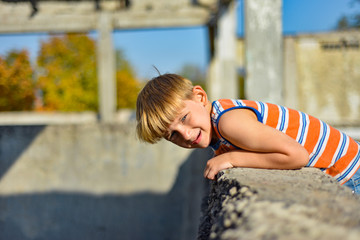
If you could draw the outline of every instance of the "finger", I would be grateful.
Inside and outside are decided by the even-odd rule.
[[[207,167],[207,169],[205,169],[204,173],[204,177],[210,179],[209,176],[210,171]]]
[[[204,172],[204,177],[207,178],[207,176],[208,176],[211,169],[209,162],[210,161],[208,161],[205,167]]]
[[[209,177],[209,173],[210,171],[207,167],[204,172],[204,178],[210,179]]]
[[[206,166],[203,173],[204,178],[206,178],[207,174],[207,168],[208,170],[207,166]]]

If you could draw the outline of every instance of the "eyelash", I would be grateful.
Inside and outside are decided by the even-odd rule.
[[[183,124],[186,119],[188,115],[187,113],[186,115],[181,118],[181,121]]]

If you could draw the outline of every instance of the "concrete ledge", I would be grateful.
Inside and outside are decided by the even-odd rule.
[[[202,207],[202,217],[199,229],[198,239],[311,239],[318,240],[345,239],[360,239],[360,198],[352,194],[349,189],[340,185],[333,179],[317,169],[305,168],[298,170],[279,170],[245,169],[238,168],[224,171],[219,174],[218,180],[212,183],[211,190]]]
[[[74,124],[78,124],[99,123],[99,117],[97,113],[88,111],[80,112],[35,112],[20,111],[16,112],[0,112],[0,126],[19,125],[53,125]],[[116,112],[114,118],[114,123],[127,123],[135,120],[135,111],[130,109],[121,109]]]

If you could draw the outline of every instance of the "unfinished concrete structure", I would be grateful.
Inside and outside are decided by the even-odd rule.
[[[69,122],[69,114],[63,122],[56,116],[52,116],[53,122],[38,114],[32,115],[33,121],[29,123],[29,114],[23,123],[18,116],[11,115],[5,125],[21,125],[0,127],[0,239],[161,239],[193,239],[196,234],[200,204],[204,191],[203,167],[209,156],[208,151],[188,151],[164,142],[154,147],[140,143],[134,137],[134,124],[128,122],[119,124],[115,110],[115,83],[114,52],[111,34],[114,29],[155,28],[205,25],[209,27],[210,50],[212,57],[209,81],[211,98],[237,96],[235,53],[236,28],[235,1],[227,0],[134,0],[130,1],[114,0],[88,0],[60,1],[33,0],[29,1],[1,0],[0,5],[0,33],[51,32],[77,32],[98,31],[98,71],[101,120],[107,124],[98,124],[95,114],[75,115],[76,120]],[[247,7],[246,22],[253,18],[267,20],[267,16],[262,9],[262,0],[245,0],[245,4],[256,4]],[[269,34],[259,25],[247,24],[246,32],[262,39]],[[260,56],[256,53],[262,45],[258,42],[247,48],[249,55]],[[275,14],[267,27],[279,26],[280,14]],[[246,75],[253,76],[252,67],[257,61],[248,61]],[[281,1],[266,6],[276,8],[275,13],[279,13]],[[278,51],[276,57],[281,59],[282,53]],[[265,78],[258,80],[267,82]]]
[[[236,60],[236,0],[180,0],[172,1],[160,0],[156,1],[146,0],[76,0],[72,1],[40,0],[19,1],[15,0],[1,0],[0,5],[0,33],[51,32],[86,32],[94,30],[99,32],[98,47],[98,67],[100,116],[103,122],[110,122],[114,120],[116,101],[115,90],[115,64],[114,47],[112,41],[112,31],[116,29],[135,29],[196,26],[208,26],[211,59],[207,85],[210,99],[227,98],[237,98],[239,94]],[[278,103],[282,103],[283,93],[282,74],[281,70],[282,64],[281,37],[282,29],[281,18],[282,0],[266,1],[266,5],[262,0],[245,0],[245,34],[248,44],[246,50],[246,74],[247,82],[246,89],[249,98],[255,98]]]
[[[99,87],[99,101],[101,119],[105,122],[110,122],[114,120],[114,114],[116,110],[115,81],[115,52],[112,40],[112,32],[116,29],[135,29],[180,27],[206,25],[211,29],[211,45],[216,47],[212,48],[213,56],[219,56],[219,76],[212,82],[230,82],[230,86],[236,82],[235,55],[221,54],[225,52],[234,53],[236,34],[235,1],[200,0],[196,1],[185,0],[167,1],[134,0],[122,1],[117,0],[91,1],[43,1],[37,0],[21,2],[10,0],[3,0],[0,4],[0,33],[50,32],[86,32],[95,30],[99,34],[97,55]],[[227,44],[230,34],[232,45]],[[228,91],[221,90],[226,94]],[[224,66],[227,67],[224,72]],[[231,28],[227,28],[231,24]],[[233,93],[232,97],[236,97]]]

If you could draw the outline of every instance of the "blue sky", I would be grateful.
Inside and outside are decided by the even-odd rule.
[[[184,64],[194,64],[205,70],[207,65],[209,56],[208,50],[207,31],[205,27],[200,26],[191,28],[161,29],[139,30],[117,30],[114,34],[114,44],[116,48],[122,49],[127,59],[131,64],[135,70],[139,78],[150,78],[156,75],[156,71],[151,67],[154,65],[162,72],[178,72]],[[360,11],[360,4],[350,5],[354,0],[283,0],[283,30],[284,34],[292,34],[314,32],[324,32],[333,30],[339,18],[344,15],[350,15]],[[30,53],[31,58],[35,59],[40,46],[40,42],[44,41],[48,38],[47,34],[13,34],[11,35],[0,35],[0,56],[4,56],[9,51],[13,49],[27,49]],[[237,9],[238,15],[238,25],[237,32],[238,36],[243,36],[243,1],[239,0]]]

